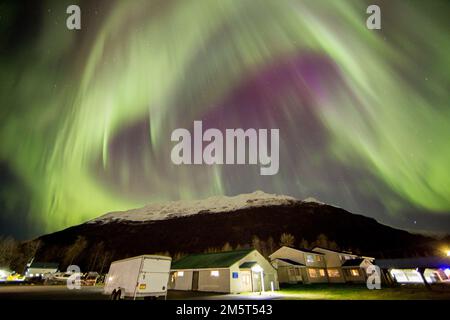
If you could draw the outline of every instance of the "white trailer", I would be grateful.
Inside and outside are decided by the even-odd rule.
[[[171,265],[171,257],[152,255],[143,255],[135,257],[116,261],[111,263],[108,274],[105,279],[104,294],[111,295],[111,299],[116,300],[127,298],[137,299],[136,298],[158,297],[162,296],[166,297]]]

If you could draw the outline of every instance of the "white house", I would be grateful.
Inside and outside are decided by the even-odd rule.
[[[313,251],[323,254],[325,258],[328,277],[330,283],[360,282],[365,282],[366,278],[366,268],[373,263],[374,258],[355,255],[350,252],[340,251],[318,247],[314,247]]]
[[[373,265],[371,261],[367,258],[355,258],[357,259],[352,259],[344,261],[342,265],[342,272],[344,276],[345,282],[356,283],[365,283],[367,279],[367,268],[372,265]]]
[[[429,284],[427,285],[445,283],[450,284],[450,258],[438,257],[418,257],[416,258],[388,259],[378,259],[374,262],[382,270],[382,279],[389,284]]]
[[[58,263],[36,262],[32,262],[32,263],[28,265],[24,275],[28,278],[34,278],[43,277],[50,274],[56,273],[58,270]]]
[[[281,283],[297,283],[301,282],[306,284],[311,283],[328,283],[328,278],[326,272],[326,263],[324,258],[324,254],[305,249],[296,249],[285,246],[283,246],[269,256],[271,260],[272,265],[277,269],[279,281]]]
[[[257,250],[252,249],[250,250],[242,250],[205,254],[197,254],[186,256],[177,261],[172,264],[169,288],[175,290],[185,290],[228,293],[255,292],[274,290],[279,290],[277,271]]]

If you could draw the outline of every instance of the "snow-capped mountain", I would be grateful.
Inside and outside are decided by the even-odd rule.
[[[286,196],[269,194],[259,191],[232,197],[218,196],[202,200],[169,202],[149,205],[142,208],[119,212],[112,212],[86,223],[40,237],[41,244],[35,258],[41,261],[63,261],[67,251],[72,246],[83,246],[83,250],[77,259],[77,264],[91,269],[94,260],[102,265],[96,268],[100,270],[112,261],[136,255],[166,252],[172,255],[202,252],[210,250],[219,250],[225,246],[236,248],[253,246],[255,237],[265,244],[260,247],[267,254],[278,244],[283,233],[289,233],[295,238],[293,246],[305,246],[305,241],[311,245],[323,235],[343,249],[351,250],[355,249],[368,256],[400,257],[404,255],[420,254],[424,255],[435,247],[434,240],[420,235],[416,235],[381,224],[374,219],[351,213],[341,208],[321,203],[315,199],[309,198],[302,201]],[[96,259],[100,254],[104,259]]]
[[[106,223],[114,221],[125,221],[140,222],[157,220],[161,220],[178,217],[193,215],[199,213],[206,213],[231,212],[242,209],[258,207],[282,205],[290,204],[300,201],[292,197],[283,195],[269,194],[262,191],[257,191],[247,194],[242,194],[230,197],[226,196],[215,196],[200,200],[194,200],[174,201],[158,203],[152,203],[141,208],[108,213],[88,222],[91,223]],[[307,198],[306,202],[319,202],[312,198]]]

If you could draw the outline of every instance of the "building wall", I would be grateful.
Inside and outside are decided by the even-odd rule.
[[[359,267],[343,267],[343,271],[346,282],[355,283],[365,283],[366,281],[366,276],[365,271],[363,268]],[[352,274],[352,270],[357,271],[358,273],[358,275],[356,275]]]
[[[298,263],[305,265],[306,263],[304,254],[300,251],[292,248],[286,247],[282,247],[270,255],[270,259],[273,260],[277,258],[280,258],[289,259]]]
[[[290,278],[288,273],[289,267],[287,266],[278,266],[277,270],[278,278],[280,284],[287,283],[294,283]]]
[[[307,277],[305,283],[327,283],[328,281],[328,277],[326,272],[326,268],[316,268],[306,267],[306,275]],[[313,273],[317,275],[315,278],[313,275]]]
[[[340,268],[335,267],[337,268],[327,268],[327,272],[329,281],[331,283],[345,283],[345,279],[342,268],[338,267]],[[338,273],[338,276],[336,276],[336,273]]]
[[[170,282],[170,289],[187,291],[192,290],[192,286],[193,276],[194,271],[199,271],[198,284],[198,291],[209,292],[221,292],[225,293],[230,292],[230,269],[198,269],[196,270],[173,270],[171,275]],[[218,276],[214,276],[211,271],[214,271],[214,274],[218,273]],[[182,271],[183,276],[179,276]]]
[[[211,292],[215,292],[230,293],[230,269],[209,269],[207,270],[199,270],[199,278],[198,291]],[[213,275],[213,273],[218,273],[218,276]]]
[[[239,269],[239,266],[245,262],[251,262],[255,261],[264,271],[264,284],[265,290],[271,290],[271,283],[272,281],[275,290],[279,290],[278,277],[276,270],[260,253],[255,250],[239,261],[234,264],[229,268],[215,269],[177,270],[172,270],[170,288],[174,290],[192,290],[193,271],[199,271],[198,291],[210,292],[235,293],[246,291],[241,284],[243,274],[251,270],[247,270]],[[253,283],[253,287],[254,291],[260,291],[260,273],[251,272],[251,276]],[[212,271],[218,272],[218,276],[212,275]],[[179,272],[183,272],[183,276],[179,276]],[[233,273],[237,274],[236,278],[233,277]]]
[[[305,264],[308,268],[309,267],[326,268],[326,261],[324,256],[319,254],[314,254],[305,252],[304,254],[305,258]]]
[[[241,272],[246,270],[239,269],[239,266],[245,262],[256,262],[264,271],[264,287],[266,291],[271,290],[271,282],[273,282],[274,290],[279,290],[279,284],[277,271],[258,251],[254,250],[249,254],[245,257],[231,266],[230,270],[231,284],[231,292],[235,293],[242,292],[240,281],[232,278],[232,272],[239,272],[239,279],[241,279]],[[260,291],[260,275],[255,275],[258,273],[252,272],[253,286],[253,291]]]
[[[36,275],[47,274],[51,273],[55,273],[57,270],[58,269],[40,268],[28,268],[27,273],[27,275],[32,275],[30,274]]]
[[[344,253],[341,253],[335,252],[320,248],[316,248],[313,250],[324,254],[325,256],[326,264],[327,268],[334,268],[341,267],[343,262],[343,260],[341,260],[341,256],[348,256],[354,258],[356,258],[356,256]]]
[[[290,264],[278,259],[276,259],[272,261],[272,264],[277,271],[278,279],[279,283],[299,283],[303,281],[301,269],[305,267]]]
[[[182,290],[186,291],[192,289],[192,279],[193,271],[191,270],[174,270],[176,271],[172,272],[172,276],[169,281],[172,281],[170,288],[174,290]],[[181,272],[183,272],[183,276],[178,275]]]

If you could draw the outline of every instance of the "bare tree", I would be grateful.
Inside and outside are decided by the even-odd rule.
[[[316,237],[318,238],[314,241],[312,246],[314,247],[318,246],[319,247],[325,248],[329,248],[329,242],[328,237],[324,234],[320,234]]]
[[[302,238],[300,242],[300,247],[303,248],[307,249],[311,248],[309,246],[309,242],[303,238]]]
[[[18,244],[16,240],[11,237],[1,237],[0,240],[0,267],[7,269],[13,268],[12,267],[12,265],[17,256],[18,252]]]
[[[228,251],[232,251],[233,249],[229,242],[226,242],[224,246],[222,247],[221,251],[224,252]]]
[[[78,257],[81,252],[87,247],[88,242],[87,242],[86,238],[82,237],[83,236],[78,236],[75,242],[70,246],[68,248],[65,253],[64,262],[66,266],[72,265],[74,260]]]
[[[103,274],[103,273],[108,271],[108,267],[112,261],[114,254],[114,252],[106,251],[106,253],[105,251],[101,260],[101,264],[99,274]]]
[[[269,253],[269,255],[276,251],[278,248],[277,249],[273,238],[274,237],[269,237],[266,242],[266,246]]]
[[[28,263],[32,261],[36,254],[40,246],[40,240],[32,240],[30,241],[26,241],[19,244],[18,245],[15,256],[11,264],[11,268],[16,271],[22,273],[25,269]]]
[[[252,238],[252,247],[258,251],[261,252],[261,241],[258,236],[254,235]]]
[[[90,255],[89,270],[97,270],[98,264],[99,266],[100,257],[104,252],[105,249],[104,242],[102,241],[94,245],[90,251]]]

